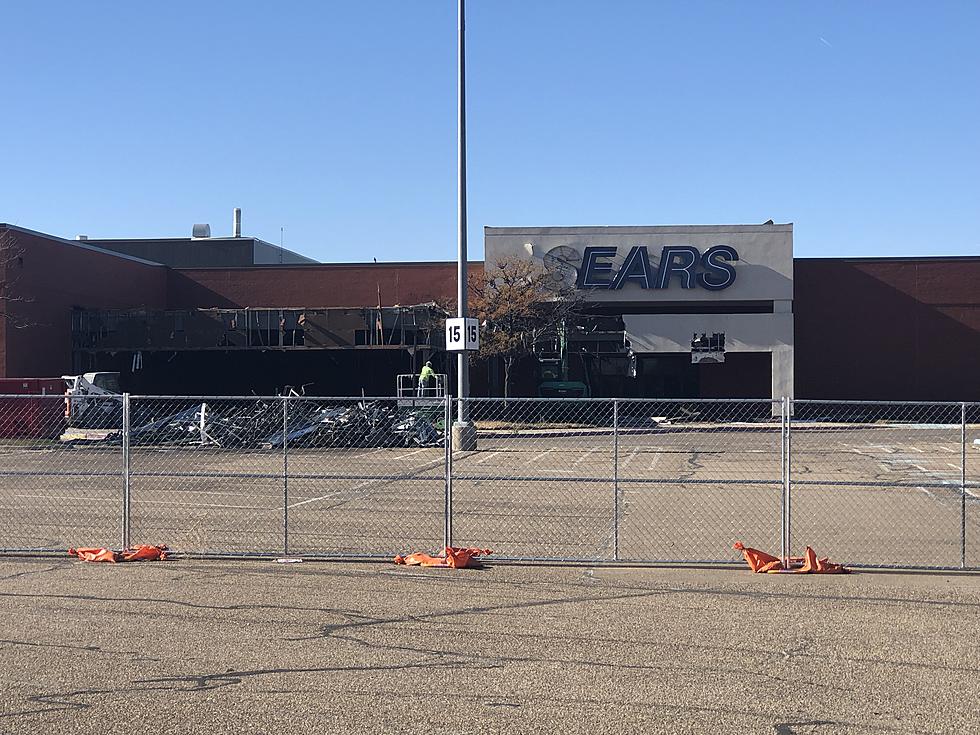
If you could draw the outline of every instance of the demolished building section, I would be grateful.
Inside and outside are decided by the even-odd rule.
[[[396,375],[417,373],[429,359],[444,367],[443,309],[433,303],[377,308],[261,308],[157,310],[76,310],[72,316],[72,350],[73,372],[118,371],[123,390],[143,395],[271,395],[289,392],[290,385],[300,393],[323,396],[390,396],[396,392]]]
[[[409,347],[425,349],[441,349],[444,343],[441,328],[446,312],[434,303],[416,305],[375,308],[264,308],[165,310],[80,310],[73,313],[72,324],[73,348],[77,357],[105,351],[148,351],[306,348],[311,349],[345,349],[359,347]]]

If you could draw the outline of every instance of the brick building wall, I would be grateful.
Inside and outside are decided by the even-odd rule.
[[[273,307],[369,307],[378,305],[379,292],[382,306],[411,305],[436,301],[442,303],[456,300],[456,264],[449,262],[428,263],[330,264],[236,268],[204,268],[171,270],[168,274],[167,298],[170,309],[197,308]],[[470,263],[470,273],[482,272],[482,263]]]
[[[0,233],[13,233],[18,257],[3,259],[4,277],[20,300],[0,305],[14,313],[0,319],[0,377],[56,376],[71,370],[71,309],[166,309],[268,307],[376,307],[380,288],[382,306],[453,301],[456,289],[455,263],[360,264],[174,269],[116,255],[36,232],[0,225]],[[797,259],[794,264],[796,397],[883,400],[980,400],[980,257],[902,259]],[[482,270],[482,263],[472,263],[471,272]],[[713,393],[723,387],[713,382]]]
[[[800,398],[822,398],[896,400],[980,400],[980,258],[976,257],[906,259],[796,259],[795,264],[795,357],[796,395]]]
[[[73,308],[166,308],[166,271],[165,267],[107,253],[76,243],[0,224],[0,234],[5,234],[18,254],[7,263],[6,278],[15,299],[5,304],[8,312],[0,337],[0,377],[54,377],[71,369],[71,315]]]

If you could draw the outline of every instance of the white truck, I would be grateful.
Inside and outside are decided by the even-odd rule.
[[[66,381],[65,402],[65,414],[69,428],[109,429],[115,427],[113,417],[121,414],[122,406],[122,392],[120,388],[118,372],[89,372],[81,375],[61,376]]]

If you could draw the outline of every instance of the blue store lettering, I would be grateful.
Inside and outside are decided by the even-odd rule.
[[[577,289],[621,289],[628,283],[634,283],[644,289],[666,289],[676,280],[684,290],[699,287],[712,291],[727,289],[735,282],[736,271],[732,263],[739,261],[738,251],[728,245],[716,245],[701,253],[693,246],[677,245],[662,247],[658,267],[652,264],[646,246],[633,246],[616,272],[611,261],[617,255],[617,248],[612,246],[585,247],[578,274]]]

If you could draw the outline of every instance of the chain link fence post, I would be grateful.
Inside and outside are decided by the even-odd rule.
[[[966,501],[967,494],[966,483],[967,437],[966,424],[966,403],[961,403],[961,465],[960,470],[961,492],[961,512],[960,547],[961,555],[960,564],[961,568],[966,568],[966,512],[967,508]]]
[[[781,501],[781,558],[784,566],[788,565],[791,552],[790,511],[791,462],[790,449],[790,399],[784,396],[781,400]]]
[[[453,539],[452,522],[452,457],[453,453],[452,440],[452,397],[446,392],[444,406],[444,429],[443,433],[444,453],[445,489],[444,498],[444,546],[452,546]]]
[[[780,558],[785,567],[788,556],[787,548],[786,517],[786,478],[787,474],[786,449],[786,436],[787,432],[785,402],[785,398],[781,398],[780,408],[780,525]]]
[[[792,462],[792,420],[795,407],[794,400],[789,397],[785,397],[786,435],[786,516],[785,520],[786,528],[786,544],[788,557],[792,555],[792,505],[793,485]]]
[[[620,557],[619,552],[619,518],[620,514],[619,473],[619,403],[618,399],[613,399],[613,488],[614,492],[613,505],[613,557],[614,561],[618,561]]]
[[[289,477],[288,460],[288,445],[289,441],[288,420],[289,416],[288,399],[288,395],[283,395],[282,400],[282,414],[283,418],[282,431],[282,454],[283,476],[283,556],[288,558],[289,552],[289,494],[288,481]]]
[[[121,534],[121,544],[123,549],[128,549],[130,545],[130,478],[131,474],[130,469],[131,454],[130,449],[131,420],[130,415],[130,393],[124,393],[122,407],[122,427],[121,431],[122,453],[123,496],[122,501]]]

